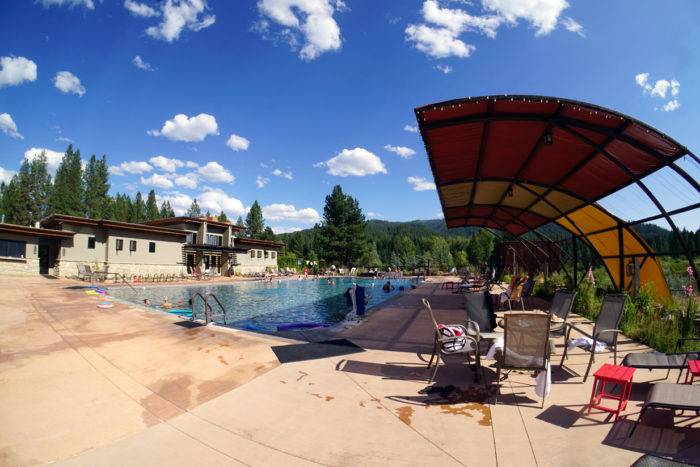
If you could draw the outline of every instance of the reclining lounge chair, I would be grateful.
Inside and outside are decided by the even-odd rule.
[[[676,410],[690,410],[700,414],[700,386],[696,385],[685,385],[669,383],[656,383],[652,387],[647,396],[638,418],[628,436],[631,437],[634,433],[646,411],[649,407]]]
[[[682,353],[678,351],[682,343],[688,341],[700,341],[700,338],[682,338],[678,340],[676,347],[676,353],[667,354],[658,352],[636,352],[627,354],[624,358],[621,364],[628,367],[651,370],[655,369],[668,370],[665,379],[669,377],[671,370],[679,370],[677,382],[679,382],[684,369],[686,369],[688,360],[695,360],[700,359],[700,351],[694,351]]]

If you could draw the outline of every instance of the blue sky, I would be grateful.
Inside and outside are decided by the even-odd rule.
[[[396,221],[436,217],[440,208],[420,136],[404,128],[415,125],[413,107],[447,99],[488,94],[543,94],[577,99],[616,109],[653,125],[700,154],[700,91],[696,84],[700,75],[700,2],[689,0],[662,7],[657,1],[531,0],[413,1],[337,0],[186,0],[144,1],[126,0],[3,0],[0,7],[0,178],[7,178],[36,148],[62,152],[69,140],[86,156],[106,154],[112,170],[112,192],[156,191],[182,210],[196,197],[212,212],[224,209],[235,218],[256,199],[263,205],[268,223],[279,231],[312,226],[322,211],[324,197],[337,182],[358,199],[368,216]],[[698,196],[665,173],[649,182],[671,207],[698,201]],[[641,208],[632,188],[603,204],[626,219],[656,214],[652,206]],[[682,225],[698,229],[698,211],[677,218]],[[685,160],[680,164],[698,178],[698,165]]]

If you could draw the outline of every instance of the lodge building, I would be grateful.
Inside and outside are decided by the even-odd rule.
[[[197,267],[212,274],[249,274],[277,270],[277,255],[283,244],[277,242],[235,237],[243,228],[210,218],[174,217],[146,223],[131,223],[108,220],[99,220],[56,214],[43,219],[38,227],[29,227],[0,223],[0,273],[28,275],[45,274],[63,277],[75,276],[80,265],[87,264],[95,270],[126,275],[187,274]]]

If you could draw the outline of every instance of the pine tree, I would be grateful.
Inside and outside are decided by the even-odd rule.
[[[112,209],[112,219],[119,221],[126,222],[129,220],[131,212],[130,202],[126,201],[129,200],[128,195],[117,193],[114,198]]]
[[[170,204],[169,201],[165,200],[161,205],[160,212],[160,218],[164,218],[175,217],[175,213]]]
[[[10,182],[5,185],[2,191],[2,198],[0,201],[0,209],[5,217],[4,222],[18,224],[22,225],[22,213],[25,212],[25,208],[20,198],[19,189],[19,179],[18,175],[14,175],[10,181]]]
[[[255,200],[252,205],[246,217],[246,235],[250,238],[261,239],[265,228],[262,210],[257,200]]]
[[[353,266],[357,264],[365,251],[367,242],[365,233],[366,221],[358,202],[355,198],[344,194],[340,186],[336,185],[330,195],[326,196],[322,225],[317,229],[316,240],[321,257],[329,264],[348,266]]]
[[[276,241],[276,237],[271,227],[267,226],[260,237],[260,239],[265,240],[272,241]]]
[[[87,163],[83,177],[84,186],[83,201],[85,209],[85,213],[88,218],[97,219],[109,218],[110,202],[110,198],[108,194],[110,186],[106,156],[102,156],[102,159],[97,159],[95,155],[92,155]]]
[[[57,171],[53,187],[49,201],[49,213],[64,214],[78,216],[85,216],[85,211],[83,204],[84,197],[83,192],[82,168],[81,164],[80,151],[73,151],[72,145],[69,145],[66,151]]]
[[[146,216],[146,220],[151,221],[158,220],[160,217],[160,213],[158,209],[155,191],[150,189],[147,199],[145,208]]]
[[[31,172],[29,160],[24,159],[17,174],[12,178],[17,180],[16,189],[16,196],[12,208],[12,214],[13,222],[20,225],[31,225],[32,221],[32,214],[30,210],[31,201],[30,197],[31,185]]]
[[[198,218],[202,216],[201,208],[200,207],[198,203],[196,198],[195,198],[186,214],[187,217]]]
[[[218,217],[218,220],[221,222],[228,222],[228,218],[225,212],[222,210]]]
[[[140,190],[136,195],[131,207],[131,214],[129,222],[136,223],[140,223],[146,221],[146,207]]]
[[[205,214],[205,217],[208,219],[212,217],[210,216],[212,216],[210,211],[208,209]]]

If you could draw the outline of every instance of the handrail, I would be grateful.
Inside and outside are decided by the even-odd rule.
[[[224,318],[223,324],[226,325],[226,313],[227,313],[226,309],[222,304],[216,295],[212,293],[207,294],[207,299],[206,301],[208,306],[208,299],[210,298],[214,298],[214,299],[217,303],[223,312]],[[210,311],[213,311],[210,305],[209,304]]]
[[[137,292],[135,288],[127,281],[125,276],[123,274],[115,272],[116,273],[108,273],[110,274],[114,274],[115,279],[115,283],[118,277],[121,277],[122,281],[122,283],[126,283],[134,292]]]
[[[207,301],[207,297],[206,299],[205,296],[198,292],[196,292],[192,297],[192,315],[191,319],[194,320],[194,315],[195,299],[199,296],[202,300],[204,304],[204,315],[205,324],[208,324],[210,320],[209,319],[210,317],[208,312],[211,308]]]

